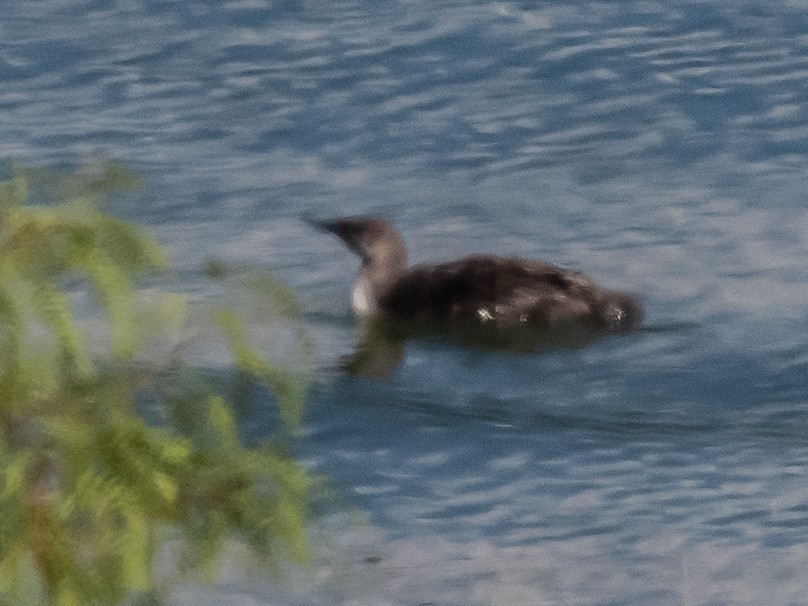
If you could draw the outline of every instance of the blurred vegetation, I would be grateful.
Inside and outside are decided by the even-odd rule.
[[[230,307],[215,307],[211,319],[232,354],[236,389],[227,389],[181,361],[182,339],[152,348],[146,337],[188,334],[189,302],[184,295],[150,290],[147,302],[138,296],[138,281],[162,273],[161,284],[169,277],[167,257],[157,242],[139,228],[108,215],[101,206],[105,195],[137,186],[137,180],[118,164],[102,162],[68,175],[11,166],[0,186],[0,604],[53,604],[61,606],[130,603],[158,603],[176,575],[199,574],[213,578],[220,558],[233,544],[245,544],[272,566],[308,558],[305,524],[315,480],[288,455],[284,437],[301,419],[308,374],[271,362],[251,345],[243,318]],[[258,384],[276,394],[282,430],[273,442],[248,448],[239,437],[233,405]],[[253,280],[265,300],[276,301],[273,312],[293,319],[300,312],[288,288],[267,277]],[[88,318],[75,313],[75,299],[89,289],[100,311]],[[206,269],[211,278],[225,279],[225,267],[211,261]],[[308,348],[301,328],[292,334],[303,357]],[[142,409],[158,412],[159,418],[145,422]]]

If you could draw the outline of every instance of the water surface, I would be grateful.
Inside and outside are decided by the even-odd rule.
[[[805,204],[808,157],[808,6],[799,0],[762,3],[703,0],[557,2],[395,1],[388,2],[48,0],[10,4],[0,18],[0,156],[59,166],[100,153],[124,161],[150,182],[147,189],[120,202],[119,213],[154,227],[195,295],[199,263],[208,256],[273,270],[296,289],[308,310],[320,372],[298,448],[305,463],[331,477],[347,504],[364,512],[363,520],[326,512],[313,529],[319,555],[314,571],[294,573],[289,588],[234,577],[217,588],[184,587],[176,592],[173,603],[475,604],[807,604],[808,524],[808,336],[808,208]],[[534,356],[476,351],[428,340],[411,343],[399,372],[387,383],[340,375],[334,367],[359,336],[347,305],[357,261],[334,240],[312,231],[298,219],[304,211],[324,215],[376,213],[396,221],[418,262],[483,251],[538,257],[586,271],[603,284],[643,295],[650,327],[680,326],[605,340],[585,349]],[[251,438],[268,431],[271,401],[243,422]]]

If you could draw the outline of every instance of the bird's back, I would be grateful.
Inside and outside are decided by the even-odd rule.
[[[551,328],[566,322],[600,322],[600,308],[604,292],[587,275],[547,263],[516,258],[479,255],[441,264],[415,266],[402,276],[381,302],[382,309],[409,320],[448,321],[487,323],[506,326],[522,323]]]

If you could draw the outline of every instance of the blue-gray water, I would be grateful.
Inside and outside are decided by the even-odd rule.
[[[808,3],[803,1],[639,0],[528,2],[438,0],[325,2],[252,0],[39,0],[5,3],[0,21],[0,156],[56,166],[100,154],[122,160],[148,181],[148,189],[124,201],[120,212],[154,227],[191,289],[199,262],[209,256],[273,269],[297,290],[309,313],[321,379],[313,393],[298,448],[302,461],[330,477],[345,501],[365,516],[326,514],[312,528],[319,555],[314,569],[294,575],[287,589],[238,579],[214,589],[191,587],[175,592],[174,603],[277,604],[808,604],[808,206]],[[333,239],[314,232],[298,219],[302,211],[323,215],[376,212],[397,222],[417,262],[484,250],[542,258],[585,270],[604,284],[642,294],[650,326],[681,326],[602,341],[585,350],[530,356],[474,351],[439,342],[413,342],[397,375],[387,383],[342,376],[331,369],[358,337],[347,303],[357,261]],[[244,424],[257,437],[270,416],[269,404]]]

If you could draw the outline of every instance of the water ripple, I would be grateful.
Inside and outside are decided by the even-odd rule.
[[[535,356],[473,351],[427,340],[410,343],[398,376],[384,384],[328,373],[313,393],[300,448],[307,462],[328,475],[379,529],[345,577],[307,575],[318,603],[650,603],[801,603],[805,594],[808,400],[805,302],[808,298],[806,180],[808,17],[799,2],[473,2],[468,0],[291,2],[114,2],[67,0],[8,3],[1,19],[0,154],[38,163],[66,164],[99,152],[128,162],[152,185],[117,207],[122,214],[151,224],[177,261],[179,273],[196,293],[198,260],[212,256],[274,268],[305,300],[320,365],[331,370],[359,336],[348,314],[348,294],[357,264],[337,243],[311,234],[297,218],[303,209],[326,215],[382,211],[400,226],[416,262],[482,251],[544,258],[589,272],[601,283],[640,292],[648,310],[648,330],[583,349]],[[255,440],[272,424],[272,406],[266,402],[244,423]]]

